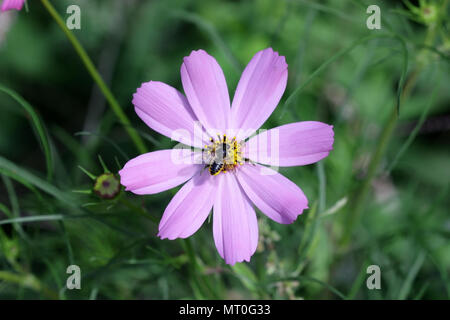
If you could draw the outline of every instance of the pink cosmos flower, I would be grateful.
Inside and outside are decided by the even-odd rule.
[[[16,10],[21,10],[25,1],[26,0],[4,0],[2,3],[1,10],[2,12],[15,9]]]
[[[216,249],[228,265],[250,260],[256,249],[258,241],[258,227],[254,206],[271,219],[282,224],[292,223],[308,206],[307,198],[298,186],[275,170],[260,164],[275,166],[299,166],[314,163],[326,157],[332,148],[334,137],[332,126],[316,121],[295,122],[272,129],[246,139],[263,124],[275,109],[286,87],[288,73],[285,58],[269,48],[256,53],[245,69],[238,84],[231,106],[224,74],[215,59],[203,50],[193,51],[184,61],[181,67],[181,79],[186,97],[173,87],[160,82],[152,81],[142,84],[133,97],[133,103],[137,114],[150,128],[179,142],[192,146],[194,150],[162,150],[141,155],[127,162],[120,172],[121,182],[127,190],[137,194],[152,194],[164,191],[186,182],[169,203],[160,222],[158,236],[162,239],[188,238],[198,230],[213,208],[213,232]],[[193,158],[197,161],[180,161]],[[198,122],[202,125],[201,129],[196,126]]]

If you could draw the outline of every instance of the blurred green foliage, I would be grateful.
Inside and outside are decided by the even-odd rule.
[[[102,156],[108,168],[114,173],[130,158],[137,156],[136,150],[97,89],[67,39],[38,1],[29,1],[29,12],[0,13],[0,89],[0,117],[0,298],[123,299],[242,298],[289,299],[450,299],[450,223],[449,210],[450,152],[449,145],[450,111],[448,13],[443,1],[430,1],[442,9],[437,23],[422,23],[402,2],[370,1],[257,0],[247,1],[192,0],[148,1],[77,1],[57,0],[54,5],[63,18],[68,4],[79,4],[82,15],[82,29],[73,31],[89,54],[150,150],[169,148],[174,143],[149,129],[135,114],[131,105],[131,96],[143,81],[159,80],[181,89],[179,70],[183,57],[200,47],[215,57],[223,69],[232,95],[245,65],[257,51],[270,46],[286,57],[289,67],[288,87],[279,106],[263,127],[268,128],[296,121],[316,120],[335,125],[335,144],[330,156],[316,165],[280,169],[282,173],[301,187],[309,199],[310,207],[293,225],[279,225],[259,213],[260,245],[250,263],[227,267],[217,253],[212,238],[212,225],[208,221],[190,240],[162,241],[156,237],[157,223],[176,189],[155,195],[139,197],[123,192],[115,200],[102,200],[89,192],[94,182],[80,170],[79,165],[97,176],[104,172],[97,155]],[[403,73],[404,62],[408,65],[407,82],[412,85],[402,101],[398,121],[372,179],[367,179],[368,163],[380,144],[380,137],[396,106],[397,88]],[[351,230],[346,229],[346,219],[364,182],[368,181],[368,196],[364,198],[361,214]],[[80,265],[82,273],[82,290],[65,290],[66,268],[71,264]],[[382,18],[382,30],[367,30],[368,4],[380,5]],[[368,290],[366,269],[370,264],[381,267],[381,290]],[[325,62],[363,37],[379,34],[396,35],[363,42],[324,66]],[[340,241],[344,232],[351,232],[351,241],[345,244]],[[293,96],[289,105],[284,102],[306,81],[311,81]],[[407,45],[407,61],[399,38]]]

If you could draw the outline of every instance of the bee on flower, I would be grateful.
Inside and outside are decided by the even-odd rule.
[[[290,225],[308,206],[308,201],[302,190],[298,186],[269,166],[300,166],[314,163],[326,157],[332,148],[334,139],[333,126],[315,121],[308,121],[286,124],[251,137],[270,116],[278,104],[286,88],[288,68],[284,57],[269,48],[256,53],[244,70],[231,103],[223,71],[215,59],[203,50],[194,51],[184,59],[181,68],[181,78],[185,95],[169,85],[156,81],[144,82],[133,96],[133,103],[137,114],[150,128],[181,143],[192,146],[193,150],[162,150],[143,154],[127,162],[119,172],[122,184],[127,190],[139,195],[159,193],[185,183],[167,206],[160,222],[158,236],[162,239],[186,238],[194,234],[213,210],[213,233],[216,249],[228,265],[250,260],[258,245],[258,226],[254,206],[275,222]],[[199,131],[197,123],[202,125]]]

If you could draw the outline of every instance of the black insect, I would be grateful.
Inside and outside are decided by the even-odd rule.
[[[209,171],[212,176],[214,176],[218,174],[223,171],[224,167],[224,164],[219,162],[213,161],[209,166]]]

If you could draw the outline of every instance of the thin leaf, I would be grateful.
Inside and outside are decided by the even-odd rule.
[[[26,170],[18,166],[4,157],[0,156],[0,169],[3,169],[3,172],[12,178],[15,178],[16,176],[39,189],[40,189],[66,204],[71,207],[77,207],[77,205],[73,198],[73,197],[57,188],[45,180],[38,177]]]
[[[231,267],[231,268],[233,272],[240,280],[245,287],[252,292],[257,292],[257,280],[256,276],[253,272],[246,264],[242,263],[236,263],[236,264]]]
[[[417,275],[425,260],[426,254],[425,252],[420,252],[417,257],[415,261],[411,267],[405,280],[400,290],[398,298],[399,300],[403,300],[407,298],[412,288],[412,285]]]
[[[344,49],[338,52],[328,59],[323,63],[299,86],[291,93],[282,107],[281,113],[279,117],[281,119],[284,115],[288,108],[294,101],[299,93],[308,85],[319,75],[331,64],[338,59],[352,51],[353,49],[362,44],[371,40],[381,38],[395,38],[401,42],[404,55],[404,59],[403,68],[398,87],[397,92],[397,111],[400,107],[400,97],[406,75],[408,62],[408,56],[405,42],[402,38],[395,34],[389,34],[384,34],[364,36],[354,41],[351,45]]]
[[[2,85],[0,85],[0,91],[8,95],[18,103],[25,111],[28,114],[39,142],[40,146],[44,153],[46,162],[47,170],[47,180],[51,181],[53,173],[53,161],[48,137],[48,133],[46,128],[38,115],[34,109],[27,101],[14,91],[5,87]]]
[[[428,103],[423,110],[419,119],[419,120],[413,130],[399,150],[396,155],[394,159],[388,168],[386,172],[391,172],[394,167],[395,167],[399,160],[403,155],[412,143],[418,134],[422,126],[425,121],[429,111],[435,100],[436,95],[440,88],[441,78],[439,80],[434,88]]]

